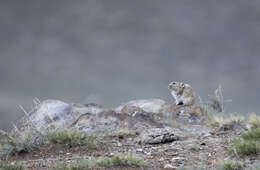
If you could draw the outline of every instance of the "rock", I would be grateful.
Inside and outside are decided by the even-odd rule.
[[[75,113],[79,115],[87,113],[96,114],[98,114],[102,112],[107,111],[106,109],[105,109],[101,106],[97,104],[92,103],[83,105],[81,104],[74,103],[70,105],[72,105],[72,110],[74,114],[75,114]]]
[[[49,127],[53,126],[56,128],[61,128],[69,125],[73,122],[74,118],[71,113],[72,109],[72,107],[68,104],[58,100],[46,100],[40,103],[36,108],[34,112],[32,112],[27,120],[28,121],[23,123],[27,124],[26,123],[35,125],[35,128],[40,131],[44,130]]]
[[[203,139],[207,138],[211,136],[213,136],[209,133],[205,134],[200,138]]]
[[[168,127],[163,127],[165,128],[153,128],[147,129],[140,134],[140,138],[142,143],[147,144],[156,144],[170,142],[177,140],[178,140],[184,137],[181,133],[180,130]]]
[[[171,159],[171,162],[175,163],[176,165],[176,163],[181,164],[183,164],[185,160],[185,158],[181,157],[175,157]]]
[[[164,169],[170,169],[168,170],[176,169],[176,167],[175,167],[170,164],[166,164],[164,167]]]
[[[78,129],[79,129],[89,133],[93,133],[100,132],[116,130],[117,129],[119,124],[122,123],[122,122],[119,116],[115,113],[110,111],[105,111],[107,112],[103,112],[96,114],[86,113],[79,116],[77,120],[72,125]]]
[[[137,153],[142,153],[143,151],[143,149],[141,148],[139,148],[137,149],[136,150]]]
[[[146,112],[158,113],[162,112],[166,104],[166,102],[165,101],[160,99],[153,98],[151,99],[135,100],[127,102],[127,103],[122,104],[118,107],[113,110],[117,112],[118,113],[120,113],[125,106],[132,106],[140,108]]]
[[[134,106],[125,106],[121,109],[120,113],[124,113],[130,115],[130,116],[134,116],[138,113],[144,113],[145,111],[138,107]]]
[[[96,114],[86,113],[79,116],[77,120],[73,123],[73,126],[77,128],[85,131],[91,133],[99,132],[110,131],[110,132],[121,128],[123,129],[127,129],[132,130],[139,134],[145,130],[154,127],[164,127],[164,125],[154,119],[153,114],[149,114],[145,112],[139,112],[132,116],[126,113],[120,113],[120,114],[110,110],[111,111],[107,110],[104,111]]]
[[[119,147],[123,146],[122,145],[122,143],[118,142],[117,145]]]

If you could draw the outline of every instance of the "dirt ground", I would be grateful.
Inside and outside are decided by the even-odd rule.
[[[238,135],[233,131],[225,131],[218,134],[211,133],[206,127],[199,126],[184,129],[184,131],[188,137],[182,140],[180,140],[162,144],[146,145],[142,145],[138,140],[138,136],[131,136],[109,137],[102,138],[102,145],[96,149],[90,149],[86,146],[69,147],[61,144],[47,144],[39,146],[33,152],[27,153],[22,153],[18,155],[14,155],[9,158],[10,162],[22,161],[27,169],[31,170],[42,169],[55,169],[59,162],[63,162],[70,163],[77,160],[83,159],[87,159],[91,157],[110,157],[116,154],[122,154],[131,153],[143,158],[147,164],[146,169],[163,169],[166,164],[170,164],[176,169],[183,166],[194,167],[204,167],[208,169],[215,169],[218,162],[222,160],[234,159],[236,155],[228,154],[227,148],[232,138]],[[141,168],[129,167],[116,167],[113,169],[139,169]],[[204,129],[205,133],[198,134],[196,129]]]

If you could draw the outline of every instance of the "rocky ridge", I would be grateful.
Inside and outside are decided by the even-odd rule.
[[[142,157],[147,163],[147,169],[176,169],[183,166],[204,167],[208,169],[215,169],[217,161],[235,157],[226,152],[226,148],[231,138],[241,133],[244,129],[237,126],[235,128],[217,129],[213,129],[206,126],[208,120],[208,116],[200,106],[184,107],[170,104],[160,99],[147,99],[145,100],[136,100],[125,103],[113,109],[107,109],[97,104],[70,104],[56,100],[47,100],[38,104],[33,111],[19,121],[16,129],[11,130],[17,135],[32,133],[32,129],[36,129],[39,133],[44,134],[51,129],[68,129],[77,130],[91,134],[97,134],[105,137],[101,139],[102,145],[101,149],[92,150],[83,146],[79,146],[72,148],[67,148],[60,145],[47,145],[43,143],[30,153],[23,153],[11,156],[9,161],[22,161],[26,163],[28,169],[55,169],[55,162],[59,161],[72,162],[80,158],[84,158],[104,156],[112,156],[119,153],[123,154],[130,153]],[[103,135],[120,130],[128,133],[124,135]],[[16,133],[18,128],[19,134]]]

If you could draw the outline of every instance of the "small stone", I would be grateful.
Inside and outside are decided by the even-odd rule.
[[[160,161],[164,161],[165,159],[163,157],[158,160]]]
[[[209,133],[204,135],[200,138],[203,139],[204,139],[211,136],[211,133],[210,135]]]
[[[110,158],[111,157],[115,155],[112,151],[111,153],[109,153]]]
[[[122,145],[122,143],[118,142],[117,145],[119,147],[123,146]]]
[[[175,157],[170,160],[173,162],[181,160],[184,160],[184,158],[182,157]]]
[[[139,148],[135,150],[137,151],[135,152],[143,152],[143,149]]]
[[[170,164],[166,164],[164,167],[164,169],[176,169],[176,167],[175,167]]]

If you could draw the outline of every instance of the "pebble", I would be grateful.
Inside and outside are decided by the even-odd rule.
[[[200,138],[203,139],[204,139],[208,137],[213,136],[209,133],[204,135]]]
[[[164,167],[164,169],[176,169],[176,167],[175,167],[170,164],[166,164]]]
[[[185,158],[181,157],[175,157],[177,158],[172,158],[171,161],[175,163],[182,164],[185,162]]]
[[[111,153],[110,152],[108,156],[112,157],[112,156],[116,155],[112,152]]]
[[[139,148],[137,149],[136,150],[137,154],[139,151],[139,153],[144,151],[142,150],[144,149]]]
[[[165,159],[163,157],[158,160],[160,161],[164,161]]]

